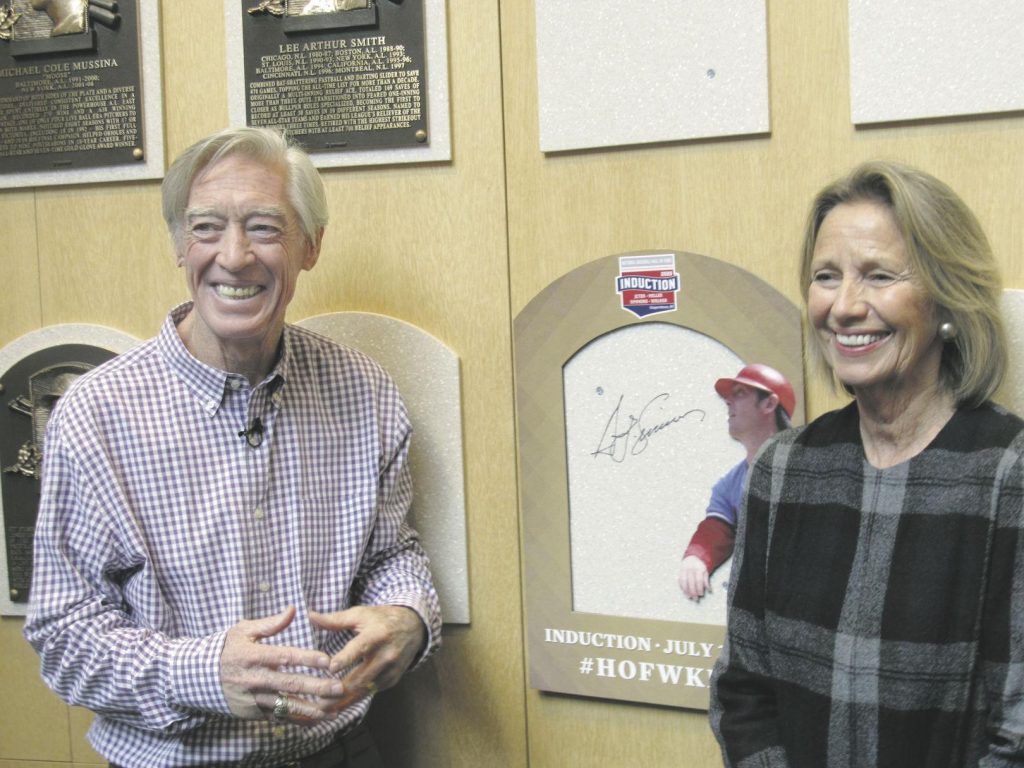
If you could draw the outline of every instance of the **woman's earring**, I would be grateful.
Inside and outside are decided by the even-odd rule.
[[[940,324],[938,331],[940,338],[945,342],[949,342],[955,338],[957,334],[957,330],[955,326],[952,322],[947,321]]]

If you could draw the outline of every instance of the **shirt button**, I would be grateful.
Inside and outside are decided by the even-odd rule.
[[[262,521],[265,517],[265,513],[263,509],[258,507],[255,510],[253,514],[257,521]]]
[[[270,583],[266,581],[263,581],[259,583],[258,587],[261,592],[266,593],[270,591],[271,587]]]
[[[281,725],[275,725],[272,729],[272,734],[274,738],[283,738],[286,732],[285,726]]]
[[[239,379],[231,378],[227,380],[229,388],[236,391],[240,389],[242,385],[241,381]]]

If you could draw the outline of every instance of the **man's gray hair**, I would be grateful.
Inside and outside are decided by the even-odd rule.
[[[286,186],[288,201],[297,215],[300,227],[308,242],[315,243],[320,232],[327,224],[329,216],[325,191],[320,175],[305,151],[291,143],[281,132],[267,128],[240,127],[226,129],[200,140],[184,151],[168,169],[161,188],[163,215],[176,246],[182,245],[185,213],[192,185],[198,176],[207,168],[220,160],[233,155],[241,155],[268,165],[284,167],[287,172]]]

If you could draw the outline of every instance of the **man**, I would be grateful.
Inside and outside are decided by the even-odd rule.
[[[714,485],[705,518],[697,528],[684,555],[678,579],[680,588],[689,599],[698,600],[710,589],[710,576],[733,552],[737,519],[748,469],[763,442],[779,431],[789,427],[795,405],[795,395],[792,386],[782,374],[766,365],[752,364],[744,367],[735,377],[716,380],[715,391],[727,402],[729,435],[746,449],[747,456]]]
[[[424,554],[405,520],[412,494],[407,459],[410,425],[392,381],[366,357],[283,322],[300,273],[316,265],[328,214],[323,185],[308,156],[268,129],[227,130],[194,144],[172,165],[163,184],[163,211],[193,300],[172,310],[158,337],[84,375],[61,399],[47,430],[27,637],[41,655],[43,678],[66,700],[97,712],[89,740],[114,765],[134,767],[209,765],[376,766],[374,747],[356,757],[369,734],[359,724],[375,691],[392,686],[413,662],[433,652],[440,640],[440,613]]]

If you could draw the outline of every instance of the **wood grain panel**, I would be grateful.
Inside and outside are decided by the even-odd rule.
[[[3,726],[0,730],[0,759],[69,762],[72,756],[69,735],[68,708],[49,692],[39,675],[39,661],[33,650],[21,635],[22,619],[5,618],[0,620],[0,681],[5,692],[2,711]]]
[[[1009,287],[1024,287],[1024,123],[1018,115],[855,130],[850,124],[845,3],[768,4],[772,136],[543,156],[538,148],[532,2],[450,0],[448,10],[453,163],[326,171],[333,219],[320,265],[300,283],[291,318],[347,309],[387,313],[420,326],[456,350],[462,364],[472,625],[447,630],[443,654],[376,703],[372,726],[397,764],[415,766],[719,765],[716,749],[702,714],[536,693],[524,683],[512,407],[510,318],[547,284],[581,264],[609,254],[654,249],[700,252],[751,271],[797,303],[796,260],[805,208],[819,186],[863,158],[888,157],[920,165],[947,181],[972,205],[992,239]],[[144,337],[154,334],[168,308],[186,295],[159,213],[158,184],[138,183],[0,192],[6,219],[0,262],[11,288],[0,305],[0,344],[39,326],[59,322],[97,322]],[[222,4],[184,0],[160,8],[167,157],[227,123]],[[60,763],[92,761],[81,745],[82,715],[72,714],[74,750],[68,747],[68,711],[37,682],[26,681],[18,702],[0,704],[0,719],[21,724],[19,712],[47,711],[50,739],[27,759]],[[4,686],[35,675],[36,664],[20,637],[20,620],[5,620],[0,628],[0,657],[18,660],[1,668]],[[808,378],[808,417],[841,402],[820,382]],[[0,764],[24,760],[0,742]]]
[[[451,163],[325,172],[333,218],[317,270],[304,276],[289,316],[293,319],[345,308],[381,312],[409,321],[440,338],[458,353],[462,366],[472,625],[447,629],[442,654],[380,699],[371,722],[385,753],[404,766],[524,765],[526,752],[511,392],[511,343],[509,326],[497,2],[467,4],[449,15],[450,78],[455,160]],[[72,321],[104,323],[147,338],[157,331],[167,309],[186,295],[160,215],[157,183],[45,189],[25,194],[22,205],[40,207],[39,243],[26,248],[43,266],[42,309],[36,308],[34,324]],[[168,159],[226,122],[222,6],[191,0],[162,8],[163,69]],[[73,709],[74,759],[87,764],[92,759],[81,736],[90,715]],[[37,698],[68,713],[51,694],[42,690]],[[3,315],[3,332],[15,325]]]
[[[51,188],[37,192],[43,316],[44,325],[69,322],[83,322],[110,326],[144,339],[156,334],[168,308],[187,297],[183,278],[174,265],[173,250],[160,214],[159,187],[155,183],[96,185],[85,188]]]
[[[36,211],[34,194],[30,191],[5,191],[0,194],[0,205],[3,211],[3,234],[0,238],[0,274],[6,287],[3,298],[0,302],[0,345],[5,345],[22,335],[38,328],[41,322],[38,251],[36,241]]]
[[[921,166],[951,184],[977,212],[1002,263],[1007,287],[1024,285],[1021,220],[1024,203],[1024,122],[1019,117],[981,118],[857,130],[850,124],[846,6],[840,2],[810,4],[768,3],[771,136],[765,137],[550,154],[539,152],[533,10],[530,3],[501,3],[511,297],[513,317],[548,284],[584,263],[618,252],[672,250],[702,253],[750,270],[799,304],[798,255],[806,206],[819,188],[860,161],[881,156]],[[544,695],[528,692],[529,765],[662,765],[715,766],[721,761],[704,718],[606,702]],[[810,375],[806,381],[809,419],[845,401],[818,379]]]

